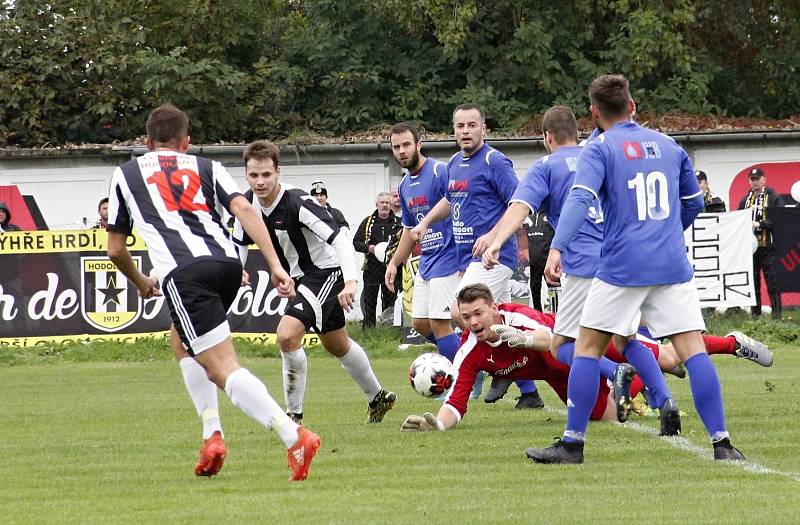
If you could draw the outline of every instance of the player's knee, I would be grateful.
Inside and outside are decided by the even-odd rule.
[[[294,351],[301,346],[301,336],[296,335],[293,330],[285,330],[283,331],[279,330],[276,337],[279,348],[283,351]]]
[[[414,318],[412,321],[412,326],[420,335],[427,336],[431,329],[430,323],[427,319]]]

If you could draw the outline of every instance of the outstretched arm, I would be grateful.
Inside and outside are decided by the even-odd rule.
[[[499,264],[499,252],[504,242],[513,234],[518,230],[522,223],[529,214],[531,210],[527,205],[521,202],[512,202],[496,226],[496,233],[494,239],[483,255],[483,264],[488,270]]]

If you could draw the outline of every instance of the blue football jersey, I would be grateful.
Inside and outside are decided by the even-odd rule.
[[[445,163],[428,158],[417,173],[405,175],[398,188],[401,201],[403,227],[414,228],[442,198],[446,196],[448,180],[447,167]],[[451,275],[458,271],[456,252],[451,221],[444,220],[434,224],[420,241],[421,252],[419,272],[425,280]]]
[[[692,278],[693,270],[687,258],[681,216],[681,200],[695,197],[701,193],[688,155],[674,140],[667,136],[629,121],[617,124],[586,145],[580,154],[573,187],[587,189],[600,199],[604,214],[604,239],[597,277],[608,283],[621,286],[643,286],[686,282]]]
[[[562,208],[573,183],[577,163],[581,148],[573,145],[560,148],[554,153],[536,161],[531,166],[512,197],[511,202],[522,202],[531,208],[533,212],[545,211],[551,225],[556,229]],[[577,234],[562,253],[562,266],[566,274],[590,278],[595,276],[599,262],[603,237],[603,218],[598,201],[595,199],[584,222]]]
[[[447,198],[451,205],[451,215],[460,271],[465,270],[468,264],[482,259],[472,257],[472,250],[475,240],[490,231],[501,218],[518,184],[512,162],[505,155],[485,143],[481,148],[468,158],[464,158],[460,152],[453,156],[448,163],[448,193]],[[501,263],[513,269],[517,266],[517,247],[516,236],[512,236],[502,245],[499,257]]]

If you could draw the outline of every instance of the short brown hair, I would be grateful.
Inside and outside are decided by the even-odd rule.
[[[603,117],[616,117],[626,113],[628,108],[628,104],[631,99],[628,80],[622,75],[603,75],[593,80],[588,90],[591,103]]]
[[[485,284],[477,283],[478,284],[467,285],[458,292],[457,299],[458,304],[473,302],[481,298],[489,304],[494,304],[494,299],[490,290]]]
[[[570,142],[577,142],[577,123],[574,114],[570,108],[565,106],[554,106],[547,110],[543,117],[542,127],[544,132],[549,132],[554,138],[557,144],[561,145]]]
[[[243,157],[245,164],[251,159],[259,161],[266,161],[267,159],[271,159],[275,167],[279,168],[279,148],[272,142],[265,140],[258,140],[247,145],[244,150]]]
[[[485,123],[485,114],[481,108],[477,105],[473,103],[465,103],[460,105],[459,105],[454,109],[453,114],[453,121],[455,121],[455,114],[459,111],[463,111],[474,110],[478,111],[480,117],[480,121],[482,124]]]
[[[395,125],[390,129],[389,138],[393,135],[398,135],[407,132],[411,133],[415,143],[418,143],[420,140],[420,134],[417,128],[409,123],[405,122],[402,122]]]
[[[170,103],[166,103],[154,109],[148,117],[146,124],[147,137],[155,143],[167,144],[166,143],[178,142],[188,135],[189,123],[187,114]]]

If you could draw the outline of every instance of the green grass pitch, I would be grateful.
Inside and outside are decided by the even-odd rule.
[[[493,406],[474,400],[463,422],[449,433],[399,433],[400,424],[407,414],[438,410],[438,404],[414,394],[405,377],[414,353],[378,352],[372,363],[385,386],[399,393],[398,403],[381,425],[364,425],[366,401],[335,359],[312,349],[309,360],[309,384],[305,408],[307,426],[320,434],[324,442],[305,483],[288,483],[285,451],[278,439],[234,408],[223,393],[219,396],[229,455],[221,474],[211,479],[194,477],[193,469],[200,443],[200,423],[185,391],[177,364],[169,361],[166,347],[156,351],[159,359],[149,362],[70,362],[62,359],[31,366],[0,366],[0,386],[4,407],[0,430],[1,457],[0,514],[3,523],[331,523],[796,523],[800,482],[800,374],[800,356],[795,345],[775,347],[775,365],[768,369],[727,356],[714,356],[723,384],[729,428],[733,441],[748,457],[748,468],[707,460],[711,447],[692,404],[687,380],[667,379],[683,412],[683,437],[678,443],[647,432],[658,427],[658,419],[633,416],[630,424],[591,423],[584,466],[547,466],[531,464],[524,456],[526,446],[545,446],[564,429],[563,405],[544,383],[540,385],[548,410],[515,411],[511,397]],[[272,394],[282,403],[279,359],[248,357],[242,363],[266,382]]]

